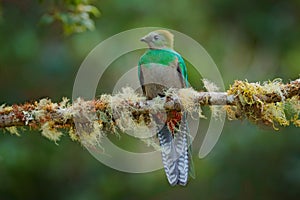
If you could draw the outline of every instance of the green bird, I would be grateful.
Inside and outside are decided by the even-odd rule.
[[[173,34],[166,30],[156,30],[145,36],[140,40],[148,44],[149,48],[139,60],[138,69],[138,74],[143,94],[149,99],[159,96],[163,97],[167,89],[172,88],[183,88],[188,87],[187,69],[183,59],[180,54],[173,50],[174,37]],[[157,124],[159,125],[157,134],[162,151],[162,161],[168,181],[172,186],[179,185],[185,186],[187,184],[189,173],[193,178],[191,152],[189,136],[189,131],[185,112],[171,111],[173,112],[167,112],[167,117],[158,114],[154,117]]]

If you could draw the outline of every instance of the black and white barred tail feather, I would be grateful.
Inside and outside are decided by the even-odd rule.
[[[158,132],[158,137],[160,144],[161,147],[162,161],[167,178],[171,186],[172,185],[173,186],[177,184],[179,175],[177,163],[177,154],[175,149],[174,140],[172,134],[169,129],[167,125],[164,125],[162,129]]]
[[[190,158],[188,147],[189,149],[189,144],[188,139],[189,135],[188,131],[187,122],[185,118],[186,117],[184,117],[180,125],[179,130],[175,135],[174,138],[175,145],[177,156],[178,156],[177,163],[179,175],[178,178],[178,184],[181,185],[185,186],[186,185],[188,181],[189,171],[189,167],[190,161],[189,156]]]
[[[158,136],[162,150],[162,160],[167,178],[171,186],[178,184],[183,186],[187,185],[189,173],[190,155],[188,138],[189,136],[187,124],[185,116],[183,118],[179,130],[177,130],[174,137],[170,131],[167,125],[166,125],[159,131]]]

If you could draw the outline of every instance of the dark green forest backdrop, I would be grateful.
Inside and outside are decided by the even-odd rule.
[[[95,30],[65,35],[62,30],[61,24],[57,22],[47,25],[40,21],[50,6],[47,1],[24,0],[22,1],[12,0],[0,2],[0,103],[13,104],[46,97],[58,102],[63,96],[71,98],[74,79],[82,61],[95,46],[106,38],[125,30],[139,27],[154,26],[174,29],[190,36],[202,44],[217,64],[227,88],[236,79],[255,81],[271,80],[278,77],[286,81],[300,77],[300,1],[296,0],[281,1],[277,0],[249,1],[251,0],[171,1],[107,0],[95,1],[93,5],[99,8],[101,16],[97,18],[91,17],[95,22]],[[278,131],[268,128],[258,127],[246,121],[227,121],[219,142],[207,158],[201,160],[196,156],[199,148],[195,144],[194,159],[197,179],[191,181],[186,188],[173,188],[168,185],[163,170],[145,174],[133,174],[123,173],[107,167],[96,160],[80,145],[73,142],[67,137],[63,137],[57,145],[41,136],[38,131],[24,131],[21,137],[12,136],[0,130],[0,199],[157,199],[298,199],[300,194],[300,130],[294,127],[282,128]],[[105,84],[106,93],[114,88],[109,74]],[[189,73],[192,83],[197,84],[196,74]],[[118,73],[116,66],[110,73]],[[203,128],[207,125],[203,120]]]

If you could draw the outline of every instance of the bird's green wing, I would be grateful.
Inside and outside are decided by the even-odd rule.
[[[187,68],[185,64],[184,60],[180,54],[173,50],[169,49],[168,49],[164,51],[167,51],[176,56],[178,60],[178,68],[179,66],[178,70],[181,74],[185,84],[185,87],[189,87],[188,78],[187,72]]]
[[[181,71],[182,76],[184,80],[186,87],[189,87],[189,85],[187,73],[187,69],[184,61],[182,57],[180,55],[180,58],[178,58],[179,60],[178,59],[179,63],[179,67]]]

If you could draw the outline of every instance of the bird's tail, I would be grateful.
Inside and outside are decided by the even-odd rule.
[[[162,153],[162,160],[165,172],[170,185],[174,186],[178,184],[184,186],[187,184],[188,180],[189,172],[192,166],[191,157],[191,152],[189,146],[189,131],[187,122],[185,114],[184,114],[179,127],[176,131],[175,129],[174,137],[167,124],[164,125],[162,129],[158,133],[158,137],[162,150],[161,155]]]

